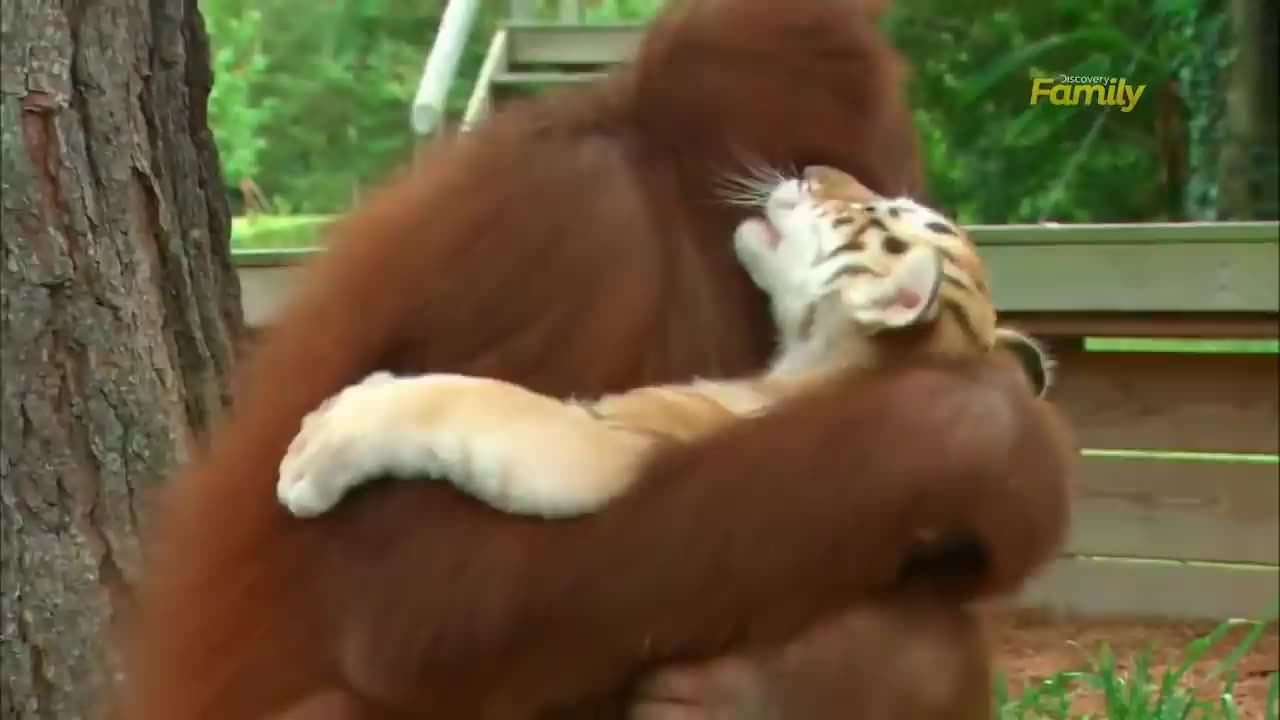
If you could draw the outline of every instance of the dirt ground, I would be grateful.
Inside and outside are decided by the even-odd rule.
[[[1011,695],[1020,695],[1022,687],[1058,672],[1088,668],[1105,643],[1109,644],[1122,671],[1132,668],[1134,658],[1148,647],[1155,652],[1152,674],[1158,678],[1169,666],[1176,666],[1182,661],[1182,651],[1191,641],[1212,631],[1215,623],[1091,622],[1050,618],[1042,613],[991,611],[992,648],[996,650],[996,669],[1010,677]],[[1280,671],[1280,627],[1273,623],[1255,649],[1237,665],[1238,677],[1235,694],[1244,718],[1251,720],[1263,718],[1270,673]],[[1222,684],[1217,680],[1206,683],[1203,678],[1219,659],[1231,652],[1249,629],[1246,625],[1233,631],[1213,648],[1191,672],[1204,697],[1214,697],[1221,692]],[[1076,712],[1099,712],[1098,698],[1081,698]]]

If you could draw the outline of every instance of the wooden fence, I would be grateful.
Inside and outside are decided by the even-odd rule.
[[[1084,451],[1074,528],[1066,555],[1027,588],[1019,603],[1081,615],[1186,618],[1262,617],[1280,603],[1280,355],[1273,352],[1188,352],[1186,346],[1160,347],[1158,339],[1274,339],[1280,336],[1280,224],[1260,223],[1036,226],[978,226],[971,228],[991,267],[996,300],[1005,322],[1027,329],[1051,344],[1060,365],[1053,397],[1072,420]],[[303,252],[245,252],[238,256],[246,316],[251,324],[265,324],[288,295]],[[1106,338],[1145,338],[1147,345]]]

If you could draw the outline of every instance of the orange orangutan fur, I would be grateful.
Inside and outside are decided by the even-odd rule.
[[[850,717],[851,696],[869,718],[977,719],[986,711],[986,663],[978,627],[963,602],[1015,588],[1054,553],[1066,532],[1071,444],[1059,415],[1029,391],[1020,370],[1000,361],[940,364],[922,361],[834,385],[655,458],[634,490],[593,516],[549,523],[505,516],[439,483],[378,483],[318,520],[293,519],[274,499],[276,468],[302,417],[332,393],[375,370],[461,372],[509,380],[550,395],[598,395],[644,384],[750,373],[766,363],[773,340],[765,302],[736,264],[728,238],[743,211],[714,201],[716,180],[749,159],[780,168],[822,163],[844,169],[881,193],[920,194],[922,180],[897,57],[875,31],[870,4],[851,0],[678,0],[652,28],[635,66],[598,85],[513,104],[471,133],[434,142],[415,165],[336,226],[332,250],[307,270],[302,289],[240,371],[235,408],[194,463],[166,489],[148,539],[147,571],[129,644],[121,707],[128,720],[316,720],[621,718],[635,688],[635,718],[677,718],[681,682],[711,710],[707,692],[724,678],[713,658],[749,669],[743,691],[725,702],[777,704],[776,719],[821,720]],[[933,668],[931,690],[909,688],[923,662]]]
[[[1029,359],[1029,380],[1041,390],[1049,363],[1034,340],[1014,330],[999,327],[983,261],[965,231],[940,214],[907,198],[883,198],[835,168],[816,166],[804,169],[803,177],[747,178],[735,201],[763,208],[737,228],[733,242],[742,266],[769,298],[779,349],[758,375],[647,386],[599,398],[554,398],[492,378],[438,372],[397,376],[382,370],[343,390],[307,416],[280,465],[277,497],[297,517],[313,517],[333,509],[347,493],[378,479],[446,480],[467,494],[505,512],[536,517],[568,517],[593,512],[632,486],[654,451],[671,442],[690,442],[824,384],[831,377],[860,368],[888,367],[900,362],[904,349],[929,358],[964,358],[1005,351]],[[895,342],[899,329],[923,324],[929,331],[910,333],[915,346]]]

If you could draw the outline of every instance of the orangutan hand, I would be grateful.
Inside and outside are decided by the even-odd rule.
[[[980,620],[969,608],[897,601],[859,607],[817,625],[779,649],[665,668],[645,680],[636,691],[627,720],[847,720],[850,716],[863,720],[985,720],[991,717],[989,661]]]
[[[783,720],[756,664],[742,658],[728,657],[709,662],[664,668],[637,687],[628,720]]]

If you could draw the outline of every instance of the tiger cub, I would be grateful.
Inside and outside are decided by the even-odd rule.
[[[735,251],[753,281],[768,294],[779,337],[777,352],[765,372],[745,379],[705,380],[645,387],[588,401],[556,399],[503,381],[451,374],[402,376],[379,372],[340,392],[307,416],[280,465],[277,496],[293,515],[308,517],[327,512],[351,489],[383,475],[405,478],[440,478],[497,509],[524,516],[565,517],[596,511],[631,486],[649,455],[660,443],[691,441],[739,418],[756,414],[841,372],[896,361],[904,349],[936,355],[971,356],[1003,348],[1022,359],[1040,393],[1047,387],[1047,359],[1030,338],[998,327],[983,264],[965,232],[938,214],[906,198],[880,198],[841,170],[811,166],[798,177],[778,181],[763,201],[763,217],[747,219],[735,230]]]

